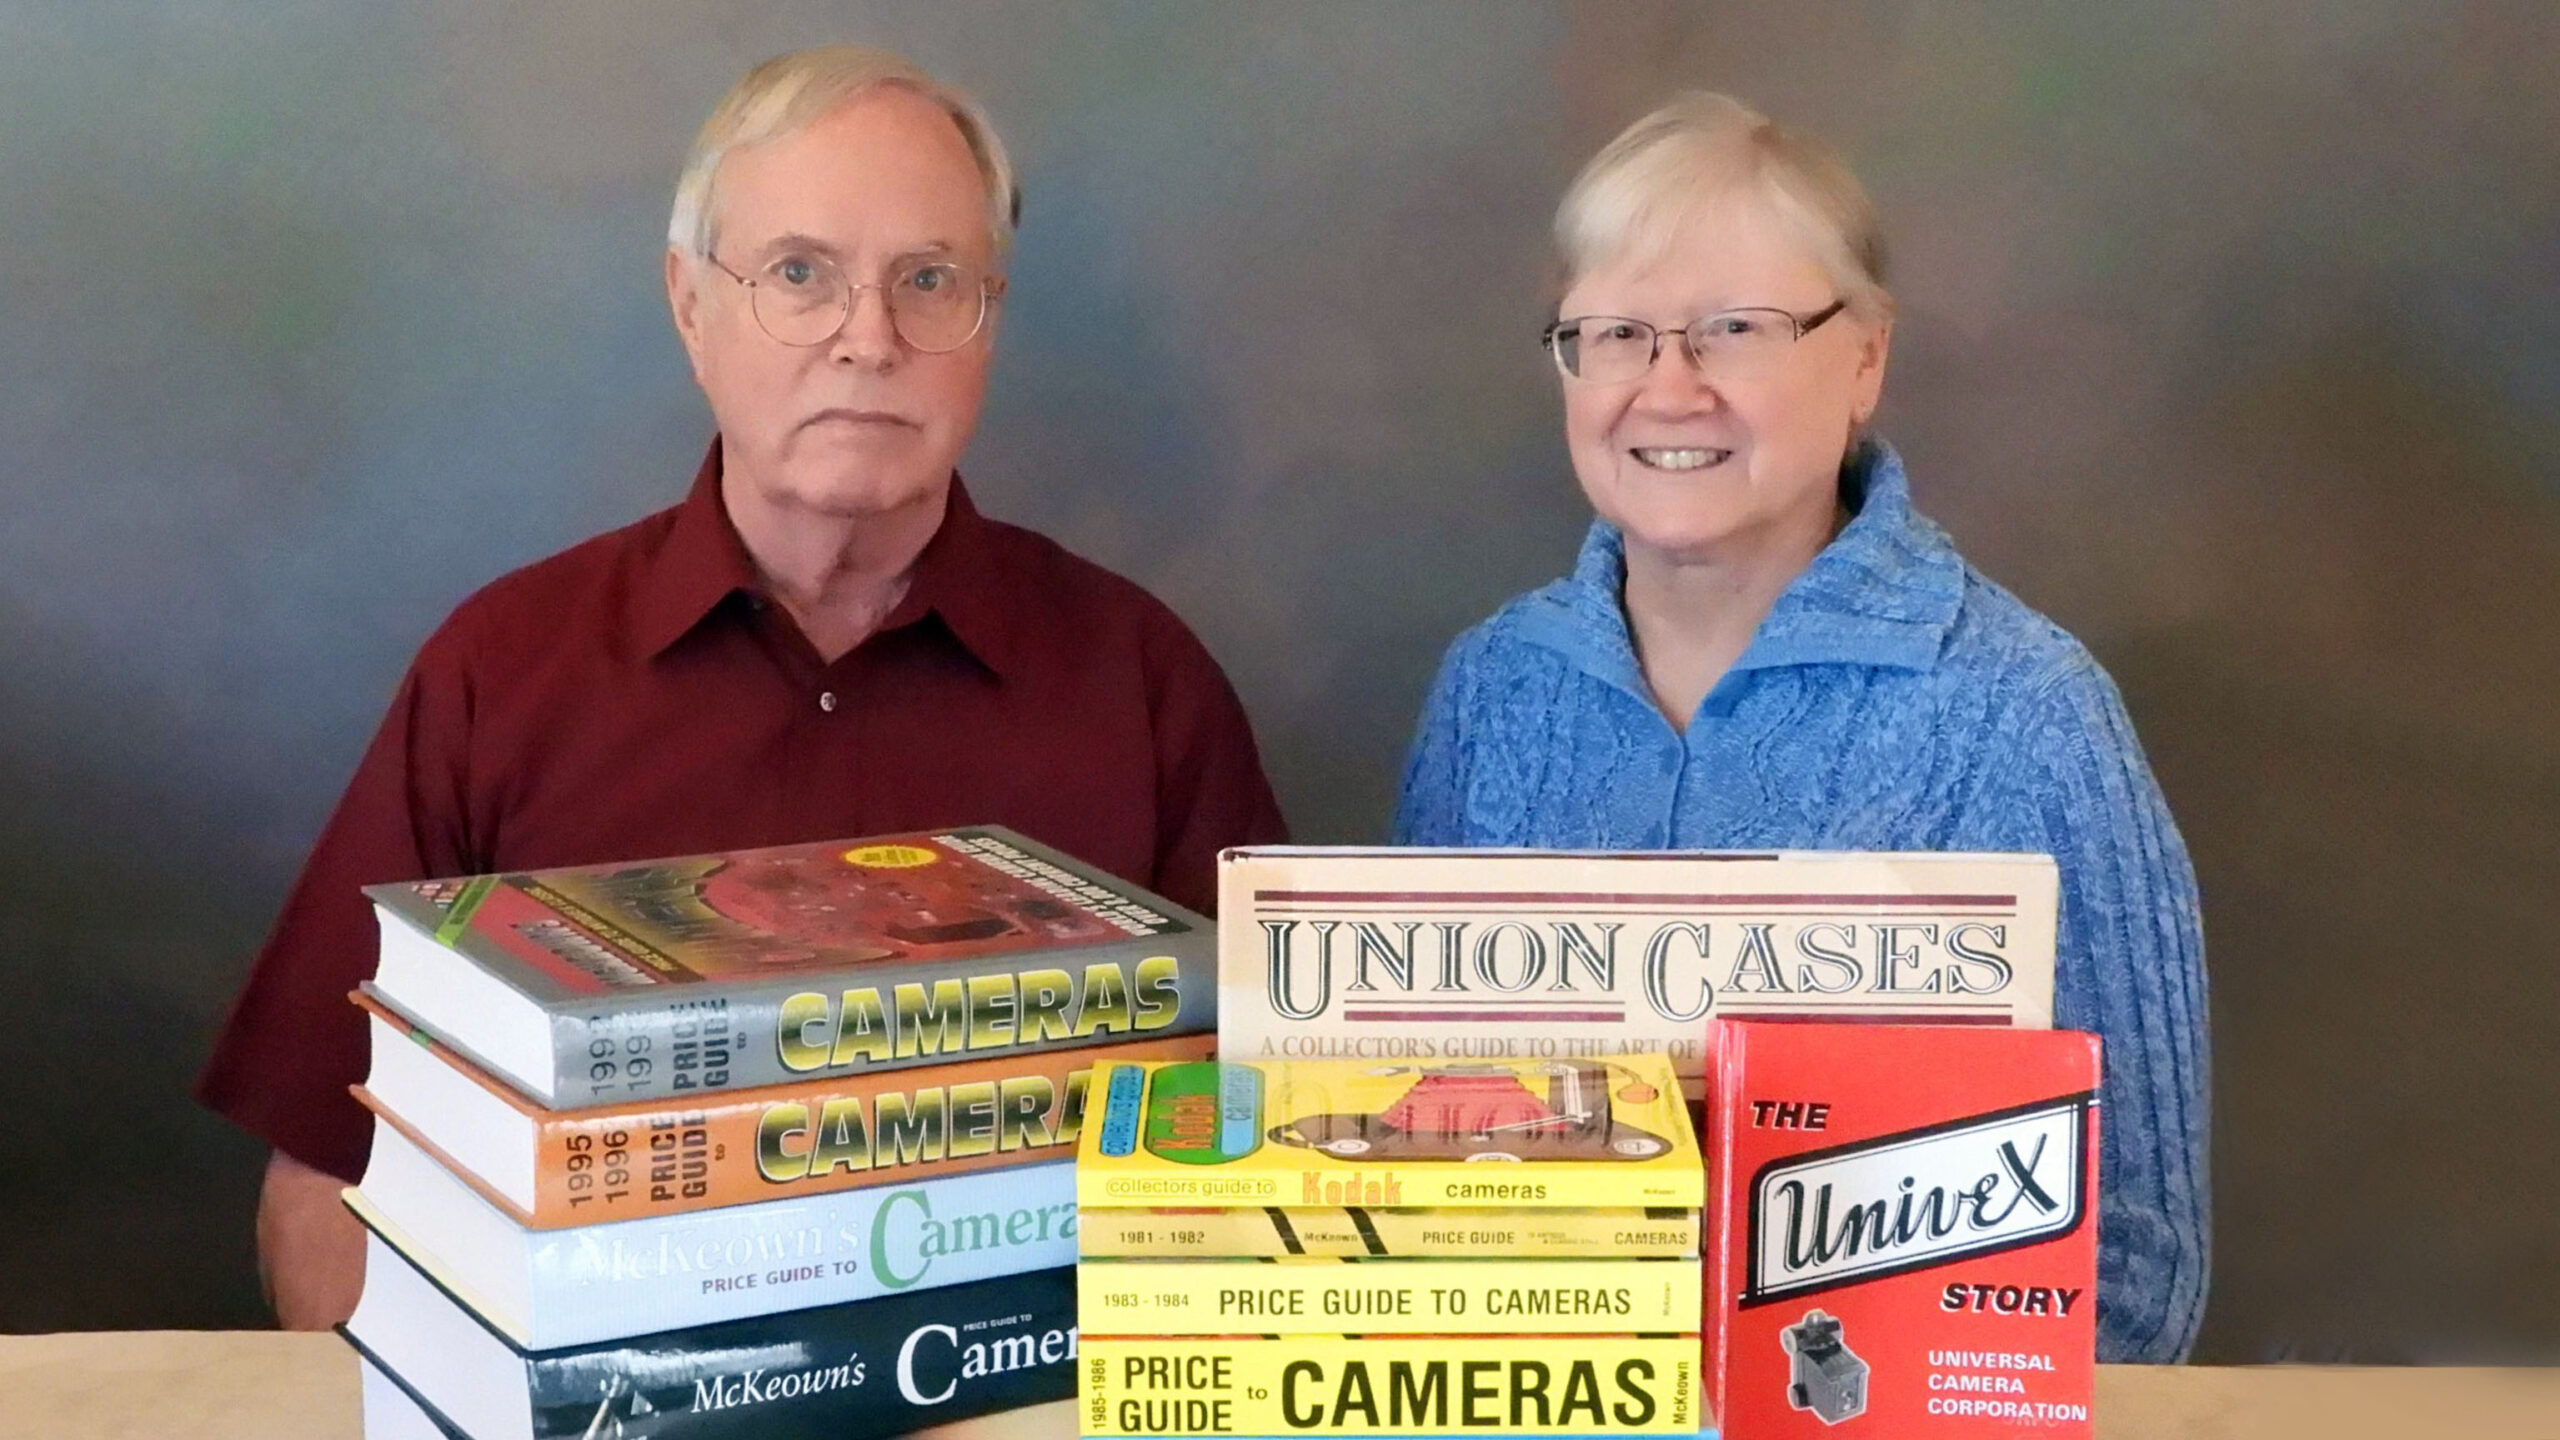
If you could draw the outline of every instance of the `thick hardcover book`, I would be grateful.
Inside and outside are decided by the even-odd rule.
[[[1626,853],[1282,847],[1229,850],[1220,864],[1220,1056],[1231,1060],[1343,1058],[1414,1064],[1493,1057],[1570,1059],[1667,1052],[1694,1097],[1706,1066],[1700,1042],[1708,1017],[2050,1026],[2058,875],[2050,856],[2021,854],[1839,853]]]
[[[476,1440],[437,1412],[402,1381],[359,1352],[363,1440]],[[1072,1398],[935,1425],[917,1435],[937,1440],[1072,1440],[1078,1435]],[[596,1440],[615,1440],[615,1432],[609,1429]],[[1710,1430],[1699,1440],[1715,1440]]]
[[[1718,1055],[1710,1099],[1711,1161],[1718,1179],[1707,1263],[1710,1360],[1716,1411],[1730,1432],[1757,1437],[1871,1434],[2089,1436],[2095,1344],[2099,1045],[2077,1032],[1724,1023],[1709,1040]]]
[[[1187,1060],[1209,1054],[1213,1037],[1203,1034],[1143,1039],[1101,1048],[1040,1051],[938,1066],[715,1093],[686,1101],[653,1100],[565,1111],[544,1110],[363,995],[357,997],[370,1016],[373,1064],[357,1098],[528,1226],[543,1229],[676,1214],[1008,1167],[1073,1156],[1084,1117],[1091,1066],[1116,1060]]]
[[[1122,1063],[1096,1068],[1093,1118],[1078,1145],[1078,1199],[1087,1210],[1164,1205],[1422,1207],[1511,1210],[1523,1207],[1689,1207],[1702,1203],[1701,1157],[1669,1063],[1661,1055],[1631,1055],[1609,1060],[1454,1062],[1414,1065],[1326,1061],[1288,1062]]]
[[[1077,1220],[1071,1162],[1056,1162],[654,1218],[550,1230],[525,1227],[379,1118],[363,1185],[347,1192],[349,1207],[405,1251],[428,1258],[475,1310],[515,1343],[531,1350],[581,1344],[1074,1264]]]
[[[400,1381],[360,1354],[363,1431],[366,1440],[475,1440],[435,1413]],[[931,1433],[936,1440],[1073,1440],[1078,1433],[1073,1401],[1061,1401],[937,1427]],[[1552,1436],[1546,1440],[1613,1440],[1608,1436],[1579,1432],[1571,1436]],[[1363,1440],[1358,1436],[1327,1431],[1328,1440]],[[1715,1429],[1699,1431],[1694,1440],[1718,1440]],[[1257,1440],[1253,1437],[1224,1437],[1228,1440]]]
[[[1005,829],[981,827],[680,858],[368,887],[382,925],[376,991],[392,1005],[551,1109],[693,1094],[1211,1028],[1215,937],[1204,918]]]
[[[1077,1392],[1082,1429],[1087,1436],[1139,1436],[1331,1434],[1691,1434],[1704,1425],[1697,1336],[1692,1336],[1350,1337],[1330,1335],[1153,1338],[1089,1337],[1081,1344]]]
[[[449,1425],[478,1440],[571,1440],[757,1436],[762,1440],[859,1440],[1064,1398],[1074,1393],[1073,1270],[1054,1269],[596,1345],[532,1352],[514,1346],[378,1235],[368,1236],[366,1290],[345,1332],[367,1358],[395,1376]]]
[[[1092,1209],[1080,1215],[1079,1254],[1085,1258],[1172,1257],[1208,1259],[1241,1257],[1600,1258],[1696,1259],[1699,1254],[1699,1211],[1679,1208],[1466,1210],[1275,1207],[1264,1208]]]
[[[436,1413],[401,1381],[359,1354],[364,1440],[475,1440]],[[1059,1401],[936,1427],[930,1432],[935,1440],[1070,1440],[1079,1434],[1073,1401]],[[1523,1440],[1613,1440],[1610,1436],[1578,1432],[1569,1436],[1527,1437]],[[1364,1440],[1360,1436],[1327,1431],[1327,1440]],[[1718,1440],[1713,1427],[1698,1431],[1695,1440]],[[1273,1437],[1222,1437],[1226,1440],[1277,1440]]]
[[[1100,1260],[1083,1262],[1078,1273],[1080,1327],[1084,1335],[1230,1335],[1243,1333],[1350,1332],[1362,1335],[1695,1332],[1701,1317],[1700,1266],[1693,1260],[1570,1259],[1516,1260],[1296,1259]]]

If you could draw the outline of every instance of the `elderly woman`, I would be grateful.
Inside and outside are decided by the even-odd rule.
[[[1569,576],[1517,598],[1452,644],[1428,701],[1408,765],[1395,832],[1400,843],[1467,846],[2033,851],[2057,857],[2062,889],[2055,1018],[2105,1040],[2098,1321],[2100,1359],[2161,1362],[2184,1357],[2197,1329],[2207,1277],[2205,992],[2195,886],[2189,860],[2111,681],[2080,643],[1969,566],[1944,532],[1916,511],[1900,458],[1866,431],[1885,373],[1893,316],[1876,222],[1859,184],[1826,149],[1719,95],[1689,94],[1638,122],[1598,154],[1568,191],[1555,223],[1566,288],[1545,342],[1561,376],[1568,453],[1596,518]]]

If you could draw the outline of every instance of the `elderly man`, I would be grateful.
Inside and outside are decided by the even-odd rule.
[[[358,886],[407,878],[592,862],[983,821],[1005,823],[1197,908],[1210,904],[1217,851],[1284,836],[1240,703],[1212,658],[1172,613],[1138,588],[1031,533],[981,517],[953,470],[981,411],[1016,200],[1005,149],[975,104],[897,57],[850,46],[786,55],[749,73],[706,123],[679,184],[664,272],[675,323],[719,430],[683,503],[504,577],[464,602],[424,646],[293,891],[199,1083],[200,1098],[272,1144],[257,1223],[263,1273],[285,1326],[322,1327],[349,1314],[361,1284],[361,1236],[336,1194],[366,1161],[370,1126],[347,1089],[365,1070],[364,1026],[344,996],[370,973],[375,928]]]

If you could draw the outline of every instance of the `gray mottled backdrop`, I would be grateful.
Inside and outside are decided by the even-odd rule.
[[[1029,199],[994,399],[968,467],[985,503],[1144,581],[1187,614],[1237,679],[1300,833],[1324,841],[1380,836],[1407,727],[1439,648],[1461,625],[1568,564],[1582,521],[1540,352],[1544,219],[1579,158],[1673,86],[1728,87],[1841,143],[1890,218],[1906,310],[1885,416],[1923,499],[1986,569],[2082,634],[2121,679],[2203,874],[2214,986],[2219,1227],[2208,1358],[2551,1355],[2560,1339],[2559,948],[2546,909],[2560,886],[2560,89],[2560,8],[2428,1],[2083,5],[734,3],[4,0],[0,14],[0,976],[10,1006],[0,1087],[0,1328],[258,1324],[248,1247],[258,1149],[183,1098],[225,1000],[414,645],[473,586],[678,495],[707,429],[662,311],[656,274],[668,184],[700,114],[745,65],[783,48],[848,36],[902,47],[983,94],[1020,153]]]

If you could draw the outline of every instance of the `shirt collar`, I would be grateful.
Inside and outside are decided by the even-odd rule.
[[[715,435],[690,490],[628,602],[627,620],[639,654],[654,659],[699,625],[722,603],[739,594],[761,601],[765,589],[753,560],[730,521],[722,498],[722,449]],[[992,542],[994,525],[978,512],[956,472],[948,490],[944,519],[915,562],[908,592],[878,627],[883,634],[933,617],[973,659],[1000,678],[1017,659],[1002,607],[1002,578]]]
[[[716,607],[735,594],[761,595],[761,581],[753,562],[727,516],[721,493],[722,458],[720,441],[715,434],[687,494],[653,556],[641,572],[627,601],[628,629],[638,654],[652,660],[697,626]]]
[[[1854,510],[1851,520],[1781,595],[1732,670],[1736,672],[1803,665],[1852,664],[1923,671],[1933,668],[1961,603],[1966,569],[1946,533],[1912,509],[1904,467],[1893,449],[1871,439],[1852,452],[1840,474],[1843,500]],[[1563,653],[1589,673],[1648,697],[1623,610],[1624,540],[1615,526],[1596,520],[1587,535],[1572,575],[1540,590],[1524,619],[1524,635]]]
[[[1005,573],[996,533],[999,527],[976,509],[963,480],[956,472],[951,479],[943,522],[916,560],[908,592],[879,627],[884,633],[932,618],[988,672],[1002,680],[1020,661],[1009,587],[1015,581]]]

